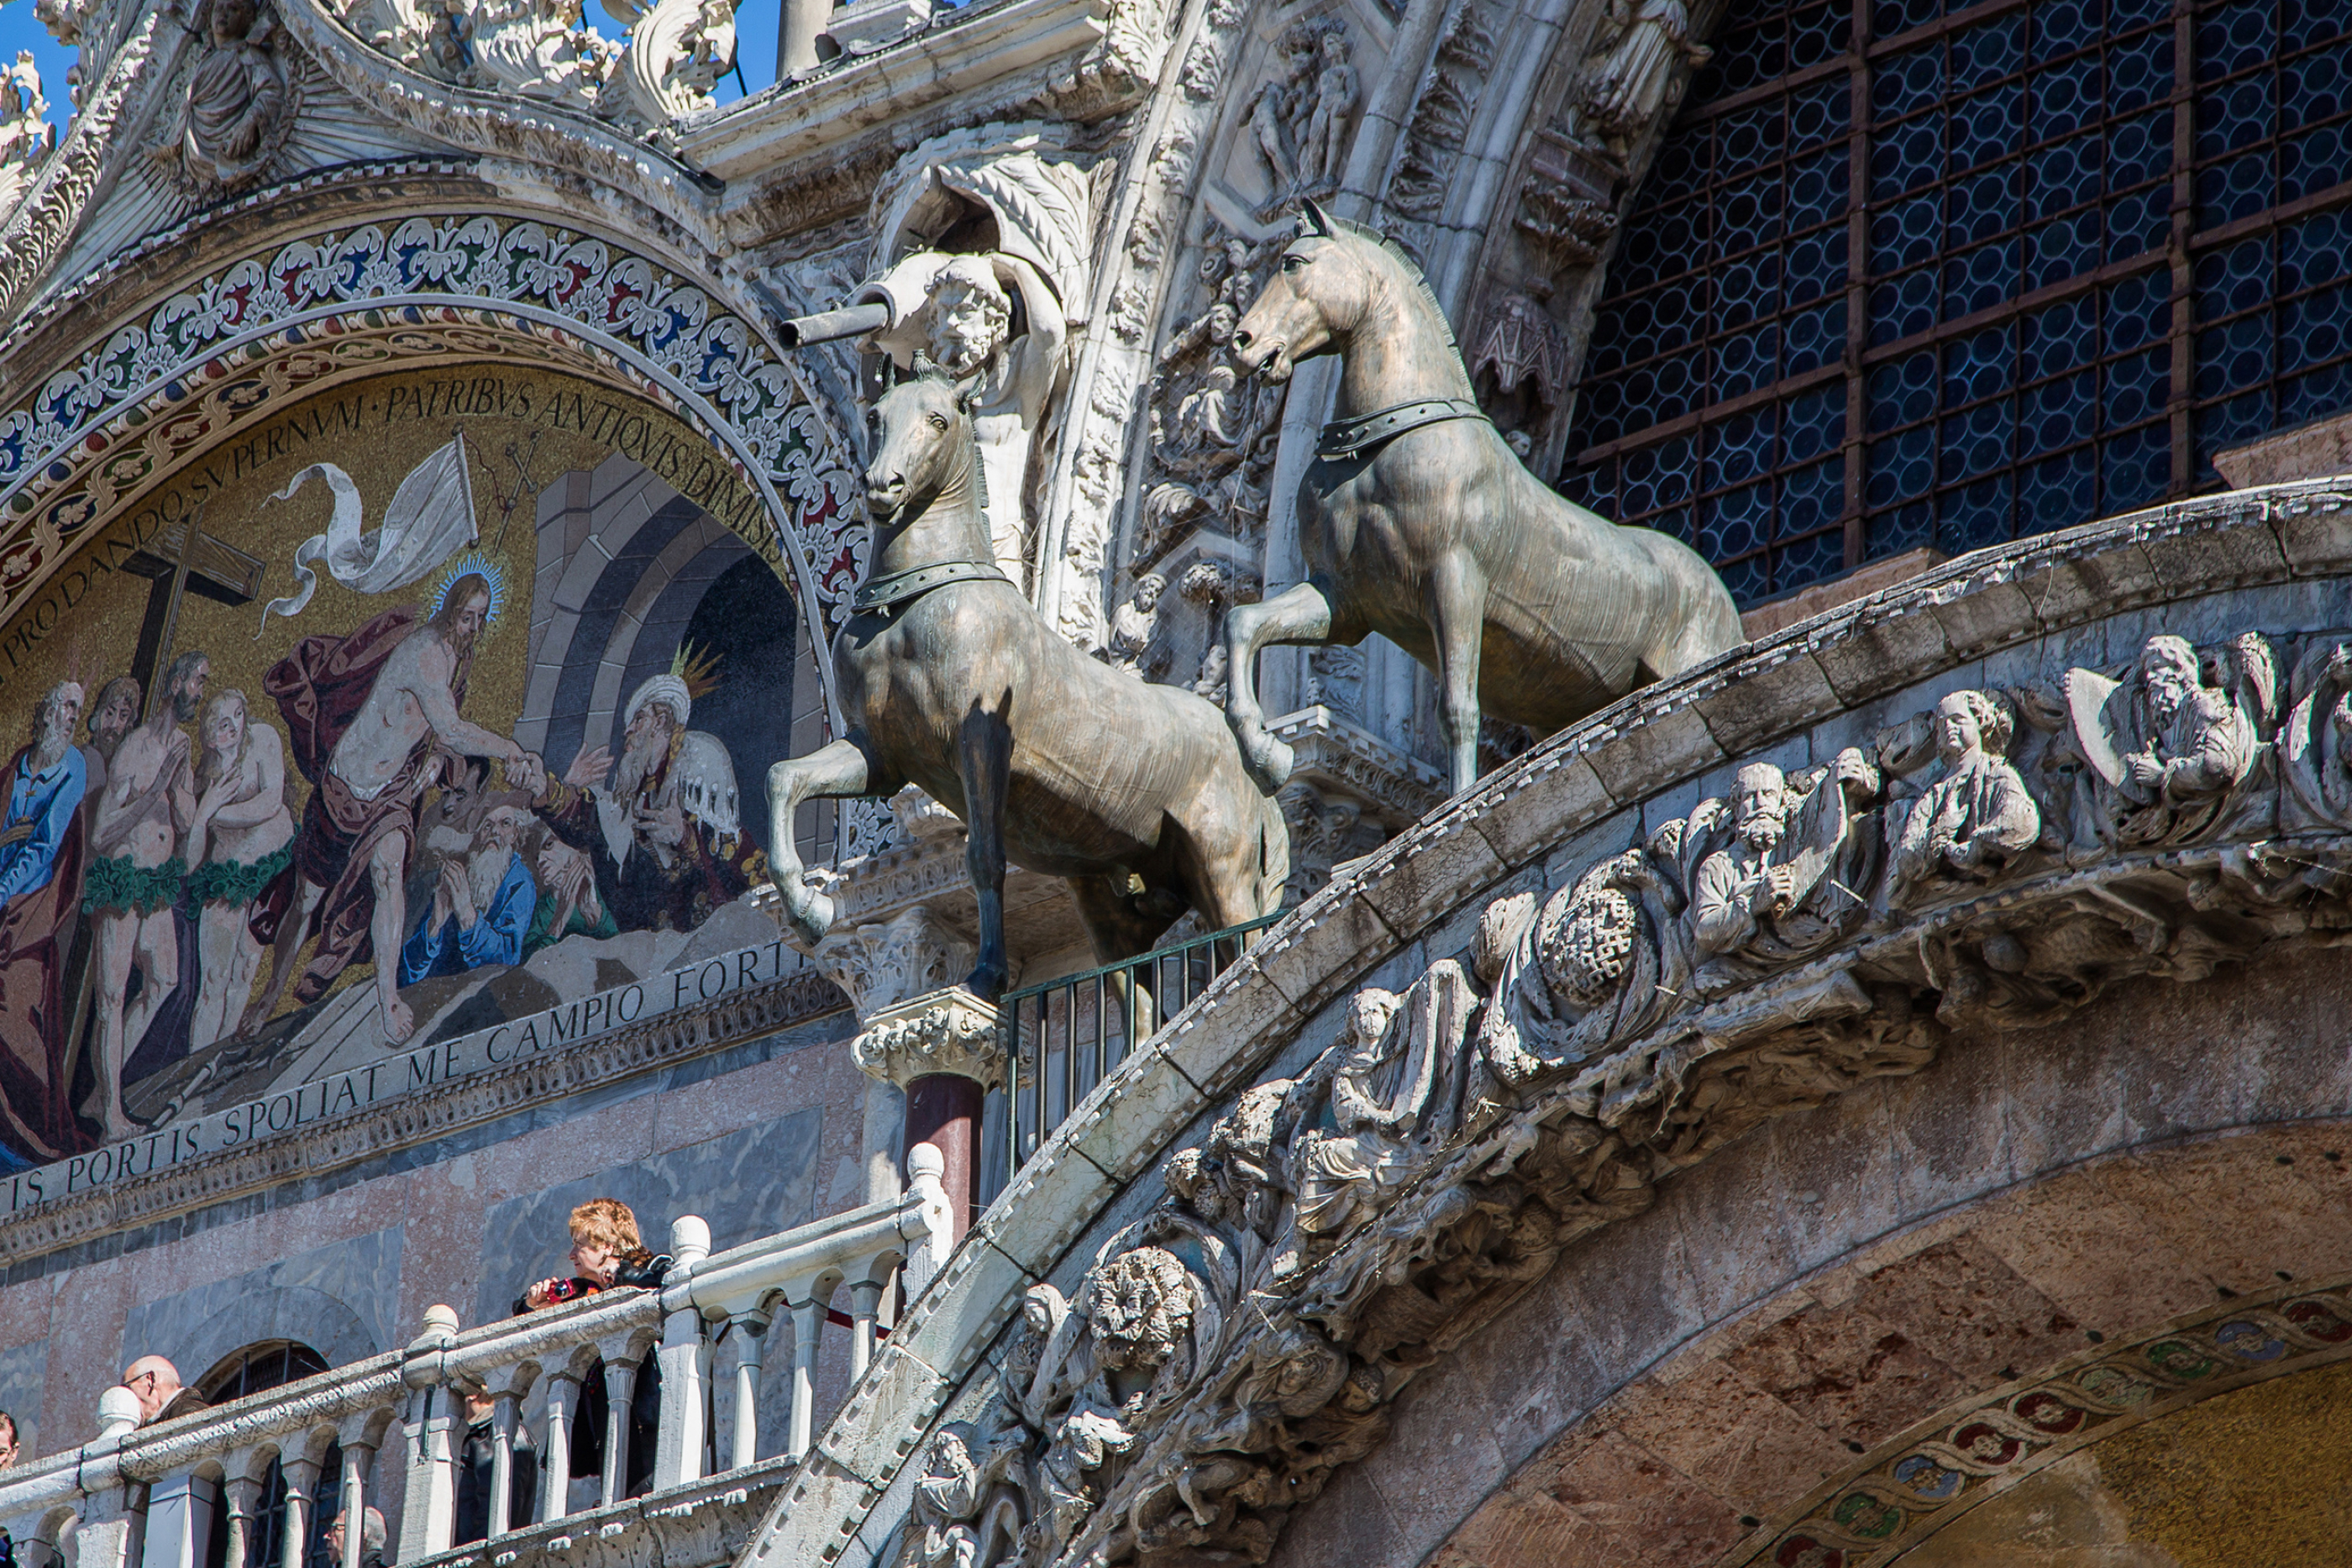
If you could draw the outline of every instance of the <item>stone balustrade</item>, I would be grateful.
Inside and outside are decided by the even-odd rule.
[[[808,1448],[819,1364],[835,1292],[848,1293],[847,1370],[853,1382],[866,1371],[895,1281],[911,1300],[938,1271],[952,1232],[939,1151],[919,1144],[909,1152],[906,1193],[713,1254],[707,1221],[686,1215],[670,1228],[674,1265],[658,1291],[619,1291],[466,1331],[447,1306],[429,1308],[422,1333],[405,1348],[194,1415],[142,1427],[133,1395],[118,1386],[100,1396],[98,1437],[13,1471],[0,1487],[0,1517],[26,1568],[211,1568],[244,1564],[271,1485],[282,1490],[283,1563],[299,1563],[314,1531],[312,1499],[331,1448],[341,1448],[339,1509],[356,1519],[371,1502],[372,1458],[397,1437],[405,1479],[387,1558],[405,1563],[452,1551],[456,1528],[458,1458],[476,1398],[488,1401],[492,1457],[487,1526],[490,1542],[539,1527],[572,1530],[568,1478],[586,1378],[602,1376],[607,1399],[598,1504],[577,1525],[614,1532],[610,1511],[626,1503],[632,1396],[648,1357],[659,1358],[663,1396],[648,1510],[697,1508],[709,1454],[725,1473],[759,1468],[758,1387],[768,1327],[781,1311],[793,1329],[789,1444],[778,1459],[787,1470]],[[512,1518],[513,1469],[525,1438],[543,1469],[537,1519]],[[731,1419],[717,1432],[713,1376],[732,1382]],[[341,1568],[361,1568],[362,1540],[348,1531]],[[226,1552],[210,1560],[215,1510],[225,1514]]]

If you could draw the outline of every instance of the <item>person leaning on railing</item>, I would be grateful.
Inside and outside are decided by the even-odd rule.
[[[676,1260],[644,1246],[634,1212],[618,1199],[597,1198],[574,1207],[570,1217],[572,1279],[550,1278],[531,1285],[514,1305],[518,1314],[615,1288],[658,1289]],[[630,1403],[630,1444],[622,1495],[636,1495],[648,1489],[653,1470],[661,1392],[657,1357],[649,1353],[640,1364]],[[571,1479],[601,1477],[609,1403],[601,1356],[589,1368],[583,1384],[572,1448]]]

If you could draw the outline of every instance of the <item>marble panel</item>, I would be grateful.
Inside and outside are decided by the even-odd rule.
[[[119,1366],[142,1354],[161,1354],[172,1359],[191,1385],[234,1351],[260,1341],[292,1340],[311,1347],[331,1366],[343,1365],[394,1347],[400,1341],[396,1312],[404,1239],[401,1228],[392,1227],[285,1257],[275,1262],[185,1291],[133,1302],[124,1322],[115,1361]]]

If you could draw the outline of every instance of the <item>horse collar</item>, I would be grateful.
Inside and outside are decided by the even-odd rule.
[[[1349,461],[1398,435],[1431,423],[1464,418],[1486,419],[1486,415],[1474,401],[1460,399],[1444,398],[1414,401],[1393,405],[1351,420],[1330,423],[1323,425],[1315,454],[1319,460]]]
[[[952,582],[972,580],[996,580],[1011,584],[1011,580],[992,562],[953,560],[918,568],[867,581],[854,591],[852,605],[854,612],[872,611],[887,615],[895,607]]]

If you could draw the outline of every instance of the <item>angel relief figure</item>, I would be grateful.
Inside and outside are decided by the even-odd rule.
[[[1892,853],[1887,902],[1900,906],[1917,890],[1943,882],[1983,882],[2041,838],[2041,811],[2007,755],[2015,723],[2009,709],[1998,695],[1967,689],[1944,696],[1934,714],[1934,735],[1941,771],[1915,796],[1896,783],[1885,823]]]
[[[2083,667],[2068,671],[2065,681],[2070,745],[2084,768],[2074,796],[2074,860],[2096,852],[2099,845],[2126,848],[2187,843],[2227,826],[2242,788],[2266,765],[2276,697],[2275,664],[2269,643],[2260,634],[2248,632],[2207,657],[2179,635],[2160,634],[2147,638],[2134,668],[2120,680]]]

